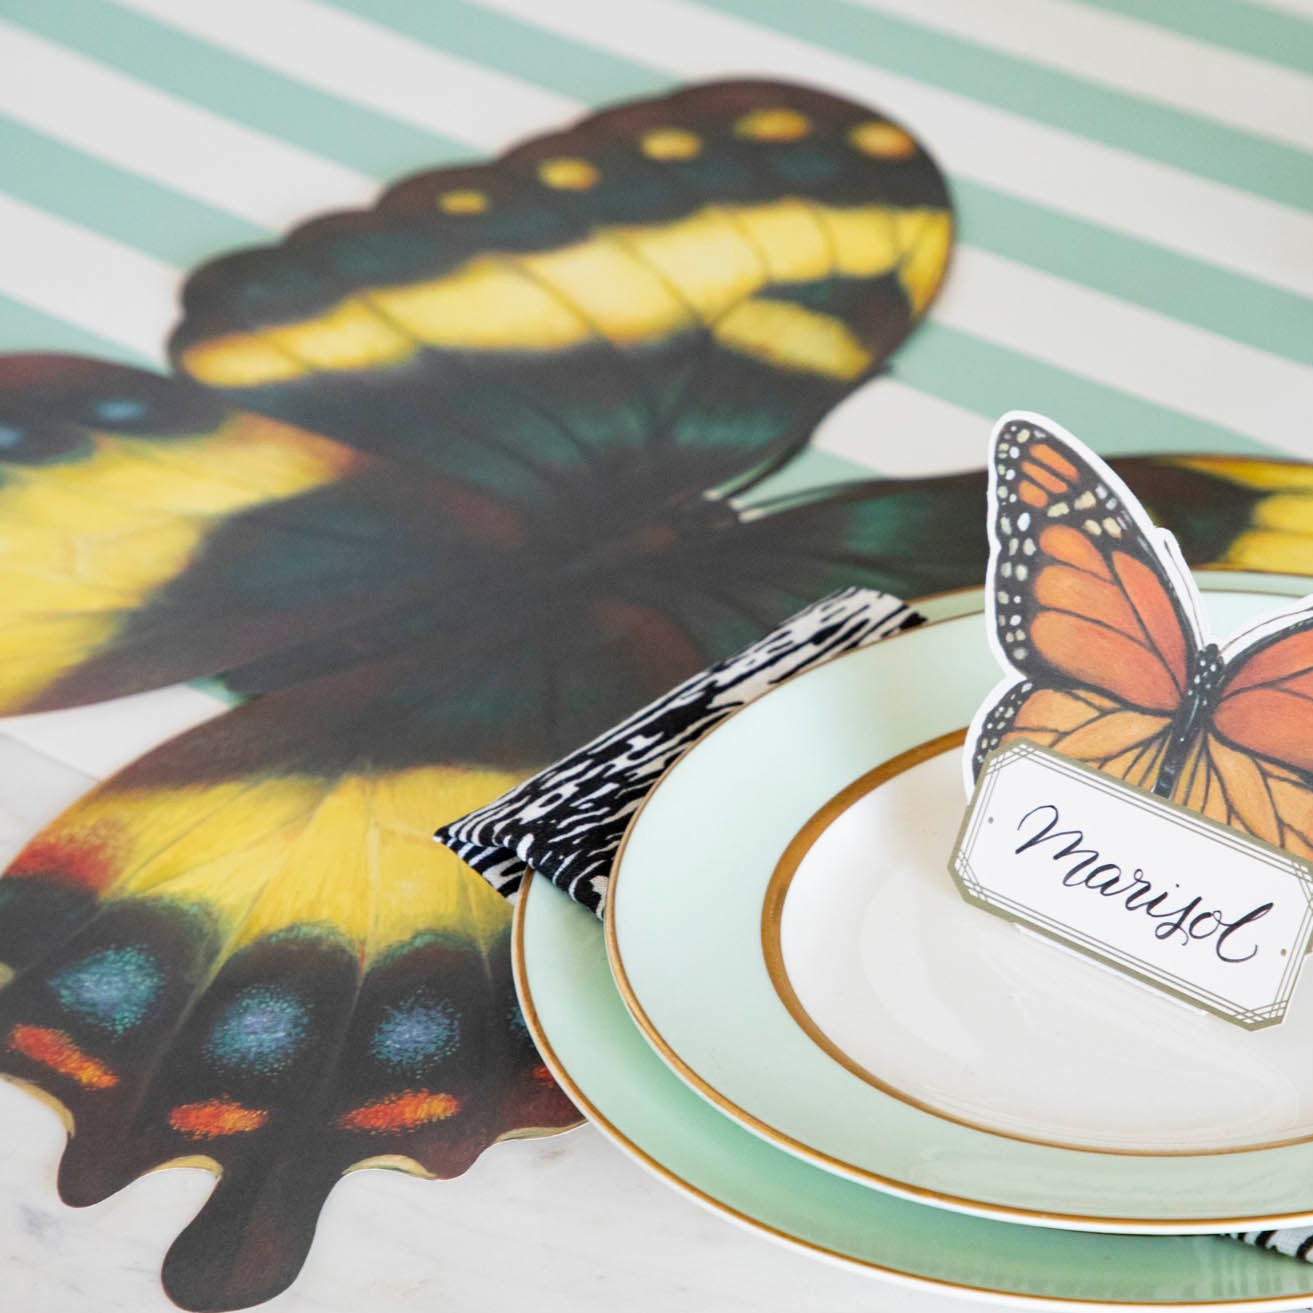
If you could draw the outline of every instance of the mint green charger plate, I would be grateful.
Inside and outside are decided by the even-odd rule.
[[[543,881],[534,879],[525,890],[516,917],[516,982],[533,1037],[556,1078],[598,1129],[657,1176],[721,1215],[792,1247],[870,1274],[934,1289],[1068,1310],[1108,1304],[1130,1309],[1189,1307],[1243,1310],[1305,1308],[1313,1299],[1313,1266],[1212,1235],[1166,1236],[1091,1234],[1004,1222],[914,1203],[824,1171],[748,1132],[699,1097],[662,1063],[629,1017],[609,973],[600,921]]]
[[[656,1174],[719,1213],[792,1246],[871,1273],[978,1296],[1071,1308],[1105,1305],[1151,1308],[1186,1306],[1242,1309],[1303,1307],[1313,1299],[1313,1266],[1209,1235],[1136,1235],[1088,1232],[997,1220],[902,1198],[824,1169],[740,1126],[689,1087],[663,1062],[631,1019],[609,970],[602,928],[593,916],[539,882],[527,890],[516,921],[516,979],[534,1037],[557,1078],[601,1130]],[[1212,586],[1289,595],[1303,591],[1308,583],[1228,576]],[[938,600],[924,607],[936,620],[978,608],[978,595]],[[704,998],[704,1012],[717,1015],[721,1035],[736,1033],[731,1014],[714,994]],[[852,658],[842,658],[786,685],[820,679]],[[666,963],[682,967],[686,959],[682,949]]]
[[[619,992],[641,1031],[675,1073],[726,1114],[780,1148],[859,1182],[943,1207],[1044,1226],[1116,1232],[1216,1232],[1300,1224],[1313,1217],[1313,1136],[1306,1128],[1312,1092],[1304,1089],[1295,1133],[1264,1137],[1255,1148],[1111,1150],[1049,1135],[1006,1134],[905,1094],[822,1046],[781,992],[764,933],[775,874],[815,816],[855,781],[962,728],[996,683],[999,673],[979,614],[942,615],[935,622],[829,661],[765,695],[708,734],[667,773],[635,816],[614,868],[607,910],[608,949]],[[948,772],[903,828],[941,832],[939,847],[916,858],[914,881],[947,883],[945,869],[965,800],[957,768]],[[1304,593],[1308,580],[1252,582],[1203,577],[1210,622],[1225,637],[1282,604],[1268,589]],[[937,990],[940,1010],[962,1011],[976,980],[954,960],[941,977],[910,970],[898,990]],[[1129,987],[1162,1028],[1193,1024],[1188,1009],[1085,963],[1089,991]],[[1165,1067],[1151,1047],[1149,1065],[1102,1073],[1106,1099],[1125,1101],[1130,1115]],[[1241,1034],[1239,1056],[1259,1077],[1270,1034]],[[880,878],[885,835],[901,838],[888,824],[868,831],[872,879]],[[1004,1068],[1009,1056],[991,1035],[983,1035],[976,1063]],[[1232,1027],[1209,1017],[1200,1044],[1237,1044]],[[1297,1038],[1313,1013],[1293,1007],[1280,1038]],[[1049,1067],[1050,1030],[1036,1030],[1033,1061]],[[1039,1001],[1050,981],[1028,975],[1015,983]],[[999,928],[990,914],[967,907],[981,934]],[[1006,925],[1017,941],[1003,956],[1024,951],[1031,936]],[[1070,955],[1046,945],[1040,950],[1060,966]],[[956,598],[946,610],[978,607],[978,600]],[[974,1081],[971,1064],[962,1065],[960,1081]],[[964,938],[962,962],[976,946]]]

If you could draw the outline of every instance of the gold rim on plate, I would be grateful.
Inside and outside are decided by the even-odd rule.
[[[604,910],[604,933],[609,967],[627,1011],[654,1050],[682,1080],[719,1111],[781,1149],[839,1175],[908,1199],[979,1215],[1075,1229],[1096,1226],[1104,1230],[1143,1234],[1201,1233],[1307,1224],[1313,1216],[1313,1208],[1276,1214],[1161,1219],[1035,1209],[968,1197],[903,1181],[850,1163],[812,1147],[762,1120],[709,1084],[675,1049],[645,1011],[628,976],[619,945],[615,911],[625,853],[638,824],[669,775],[688,757],[687,752],[663,771],[630,818],[612,864]],[[883,638],[869,646],[882,648],[941,624],[969,618],[973,612],[943,617]],[[691,752],[758,703],[759,699],[736,709],[695,744]],[[798,679],[867,649],[859,648],[834,655],[800,673]],[[1197,1154],[1188,1151],[1173,1157],[1200,1156],[1263,1152],[1267,1145]],[[1054,1152],[1109,1154],[1113,1151],[1055,1145]],[[1014,1140],[1023,1139],[961,1122],[978,1133]],[[1153,1158],[1160,1155],[1119,1150],[1115,1156]],[[1209,593],[1250,593],[1248,588],[1212,588]],[[912,1103],[929,1115],[944,1118],[937,1110]],[[910,750],[912,754],[925,751],[924,744]],[[899,1097],[880,1087],[887,1097]]]

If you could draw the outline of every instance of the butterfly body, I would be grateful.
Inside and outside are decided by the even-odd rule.
[[[1181,768],[1216,707],[1225,671],[1225,665],[1219,644],[1209,642],[1196,654],[1187,687],[1168,733],[1168,739],[1153,792],[1159,796],[1170,798],[1174,792]]]
[[[1313,608],[1306,600],[1220,645],[1205,638],[1202,602],[1172,535],[1154,526],[1133,493],[1103,461],[1050,421],[1019,412],[1000,421],[993,438],[990,468],[988,606],[994,649],[1009,676],[980,710],[970,732],[972,781],[991,752],[1021,738],[1085,762],[1125,782],[1308,858],[1313,856]]]

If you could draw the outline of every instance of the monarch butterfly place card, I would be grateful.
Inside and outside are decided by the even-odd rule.
[[[991,439],[987,517],[990,547],[985,617],[992,649],[1005,674],[971,721],[962,760],[970,804],[949,866],[965,899],[1240,1026],[1253,1029],[1284,1021],[1313,932],[1313,597],[1305,599],[1220,642],[1210,635],[1203,601],[1172,534],[1156,527],[1132,491],[1091,449],[1045,417],[1014,411],[998,422]]]

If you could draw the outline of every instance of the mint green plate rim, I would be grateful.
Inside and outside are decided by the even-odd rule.
[[[789,1014],[770,982],[761,948],[760,922],[767,883],[784,849],[816,810],[854,779],[888,759],[966,723],[998,676],[975,612],[982,595],[976,589],[921,606],[935,623],[832,660],[788,682],[727,720],[668,771],[632,820],[615,865],[607,911],[607,945],[620,996],[649,1043],[681,1080],[756,1135],[825,1169],[912,1199],[1010,1221],[1087,1230],[1201,1232],[1276,1227],[1313,1219],[1313,1141],[1224,1154],[1141,1155],[1100,1153],[1020,1141],[947,1121],[869,1086],[813,1044]],[[1211,574],[1199,578],[1214,600],[1222,634],[1310,587],[1307,579]]]
[[[1178,1308],[1265,1310],[1306,1308],[1313,1296],[1313,1265],[1214,1236],[1121,1235],[1058,1230],[972,1216],[903,1199],[824,1171],[748,1132],[699,1097],[662,1063],[629,1017],[609,972],[601,924],[595,916],[536,878],[526,885],[515,916],[513,956],[517,989],[532,1037],[557,1081],[598,1129],[655,1176],[717,1214],[795,1250],[898,1284],[1056,1310],[1114,1306],[1124,1310]]]

